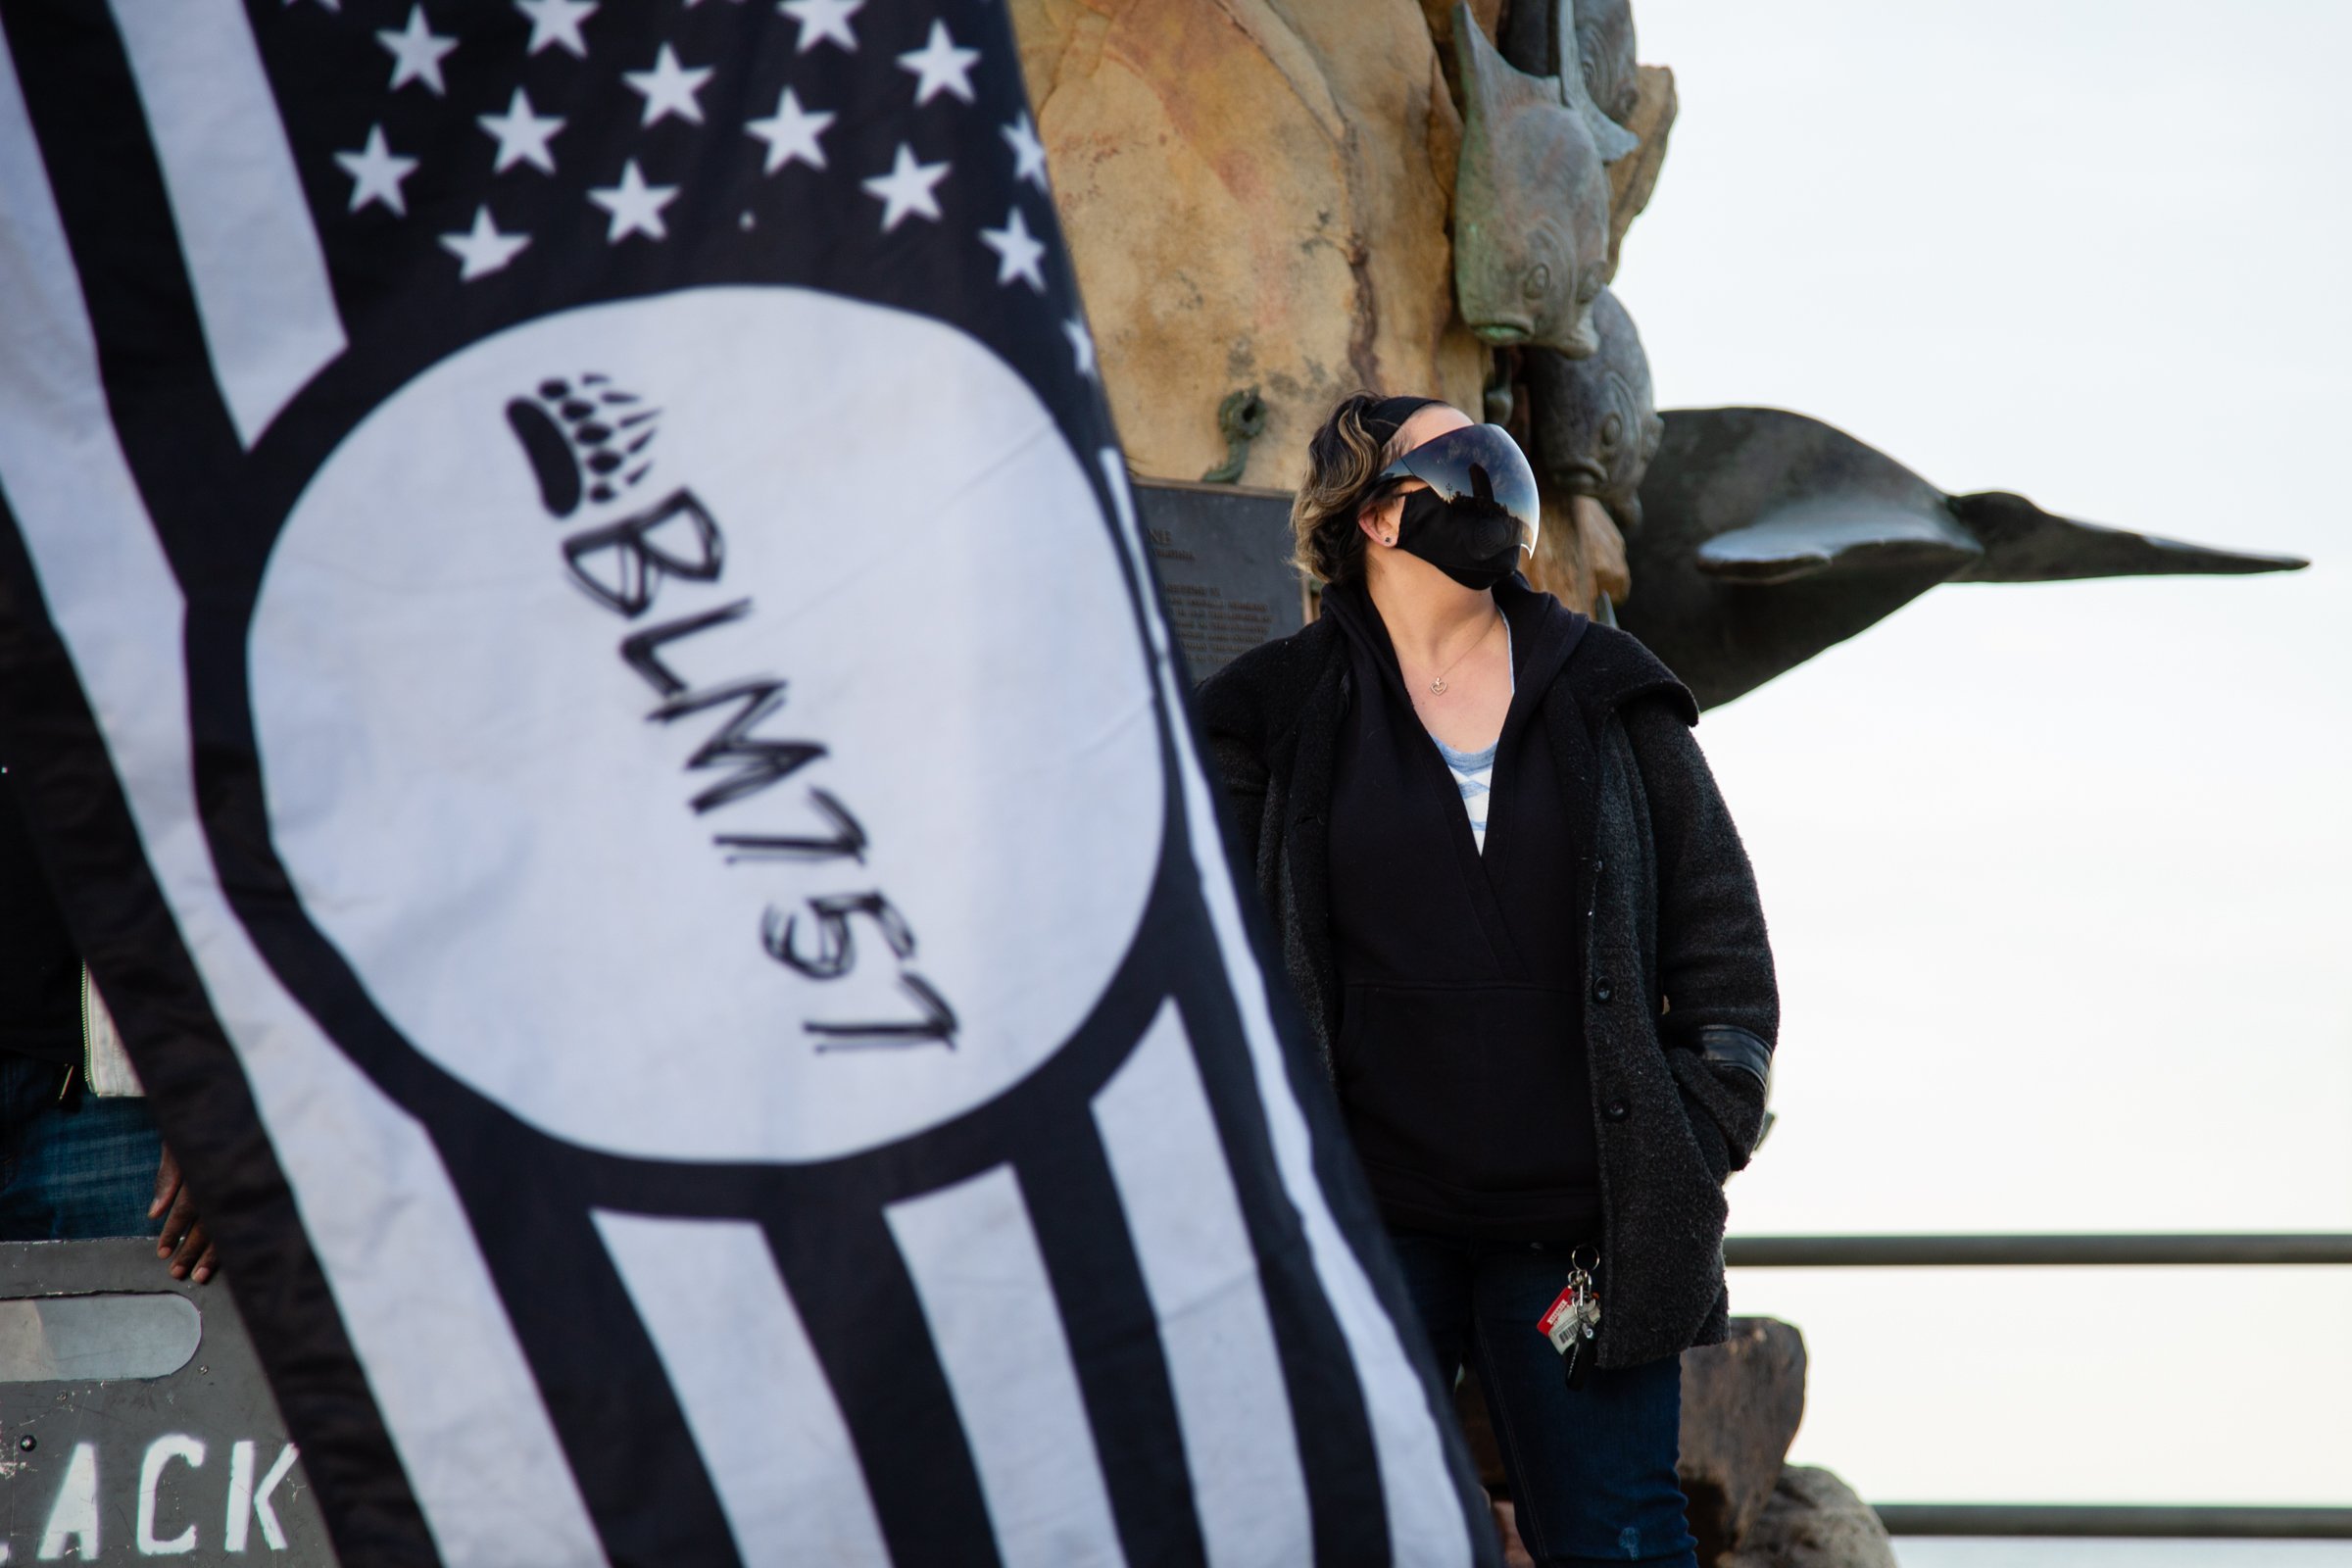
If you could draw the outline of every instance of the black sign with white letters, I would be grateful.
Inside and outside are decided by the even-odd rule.
[[[147,1241],[0,1244],[0,1521],[1,1561],[115,1561],[169,1555],[199,1565],[235,1560],[322,1568],[335,1562],[318,1505],[232,1300],[223,1288],[172,1281]]]

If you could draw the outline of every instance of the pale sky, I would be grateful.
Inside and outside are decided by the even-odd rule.
[[[1951,491],[2009,488],[2076,517],[2316,562],[2300,575],[1946,588],[1703,721],[1699,732],[1758,867],[1785,1001],[1772,1142],[1732,1187],[1734,1232],[2352,1229],[2352,511],[2341,468],[2352,403],[2352,5],[2332,0],[1636,0],[1642,59],[1675,69],[1682,108],[1655,199],[1629,238],[1616,287],[1642,328],[1664,407],[1762,403],[1827,418]],[[2352,1269],[1738,1271],[1735,1308],[1790,1317],[1808,1336],[1812,1396],[1794,1458],[1835,1468],[1874,1500],[2352,1502]]]

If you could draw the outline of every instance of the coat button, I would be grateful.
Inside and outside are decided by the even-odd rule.
[[[1592,990],[1592,995],[1594,1002],[1605,1004],[1611,1002],[1614,994],[1612,983],[1608,978],[1602,977],[1594,981]]]
[[[1630,1107],[1622,1101],[1612,1101],[1605,1105],[1603,1112],[1604,1118],[1612,1122],[1620,1122],[1628,1118]]]

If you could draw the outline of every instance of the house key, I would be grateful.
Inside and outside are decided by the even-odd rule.
[[[1592,1273],[1582,1265],[1572,1266],[1567,1285],[1537,1325],[1562,1355],[1564,1377],[1569,1390],[1581,1389],[1589,1376],[1594,1356],[1593,1345],[1600,1317],[1600,1305]]]

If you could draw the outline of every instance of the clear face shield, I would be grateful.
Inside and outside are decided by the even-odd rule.
[[[1396,458],[1376,479],[1375,496],[1407,479],[1420,479],[1428,491],[1408,495],[1397,544],[1473,587],[1489,586],[1511,574],[1534,550],[1541,530],[1538,487],[1530,464],[1515,442],[1500,426],[1490,423],[1466,426],[1433,438]]]

